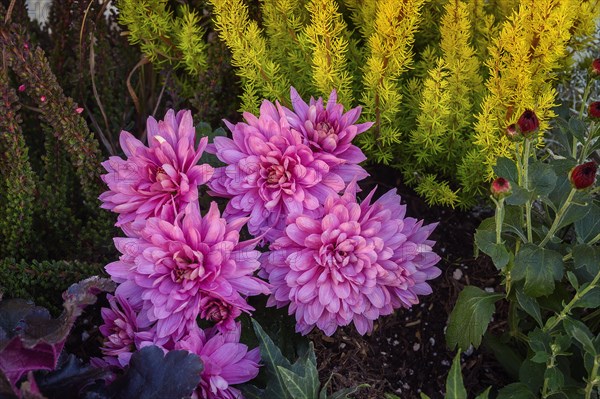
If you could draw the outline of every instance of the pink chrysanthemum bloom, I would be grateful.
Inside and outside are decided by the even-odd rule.
[[[175,349],[182,349],[198,355],[203,362],[204,368],[201,374],[201,381],[193,397],[204,399],[243,399],[242,393],[231,385],[248,382],[257,376],[259,369],[260,353],[258,348],[249,351],[246,345],[239,343],[241,332],[241,325],[237,323],[234,329],[225,333],[221,333],[215,328],[204,330],[198,328],[192,329],[188,335],[176,343]]]
[[[102,308],[100,313],[105,323],[98,328],[106,339],[100,351],[105,355],[104,359],[106,363],[115,366],[124,367],[128,365],[133,352],[137,350],[142,342],[152,342],[154,338],[154,334],[151,330],[151,323],[144,321],[140,318],[127,300],[120,296],[107,295],[111,308]]]
[[[400,205],[400,198],[393,189],[371,204],[374,189],[362,203],[358,204],[356,198],[356,182],[351,182],[343,196],[329,196],[321,213],[317,217],[295,214],[290,216],[281,237],[270,245],[271,252],[263,254],[262,260],[265,274],[274,288],[268,304],[280,307],[289,304],[289,314],[295,313],[297,331],[306,334],[315,326],[331,336],[338,327],[354,323],[359,333],[364,334],[373,329],[373,321],[380,316],[392,313],[395,308],[412,306],[418,302],[418,296],[432,293],[427,281],[440,275],[440,270],[434,266],[441,258],[432,251],[433,241],[427,239],[437,224],[423,226],[421,221],[411,218],[405,218],[405,206]]]
[[[178,215],[173,223],[157,218],[150,218],[140,233],[140,238],[115,238],[115,245],[122,254],[119,261],[107,265],[106,270],[119,285],[115,292],[133,301],[137,298],[142,301],[143,311],[150,322],[156,322],[156,334],[158,339],[181,337],[195,322],[200,313],[202,299],[207,296],[220,298],[232,307],[247,312],[253,310],[242,295],[247,296],[270,292],[267,284],[251,274],[260,267],[258,260],[260,253],[254,249],[257,240],[239,242],[239,230],[247,220],[243,218],[228,224],[220,215],[217,205],[213,201],[207,214],[201,218],[198,205],[190,204]]]
[[[293,112],[286,112],[291,127],[301,132],[309,146],[318,155],[328,155],[322,158],[328,163],[329,156],[333,156],[336,163],[331,170],[340,175],[347,184],[354,179],[361,180],[369,175],[359,164],[367,159],[359,147],[352,144],[352,140],[359,134],[369,129],[374,124],[370,122],[355,125],[361,113],[361,106],[352,109],[345,113],[343,105],[337,103],[337,92],[333,89],[325,106],[321,97],[317,100],[311,97],[309,105],[302,99],[295,88],[291,87],[291,99],[293,107]]]
[[[200,318],[215,324],[213,325],[221,331],[226,331],[235,329],[235,320],[241,313],[241,309],[228,302],[215,293],[208,293],[200,300]]]
[[[265,233],[268,240],[275,230],[283,228],[286,216],[293,213],[304,213],[316,210],[328,195],[335,194],[344,189],[345,185],[343,178],[332,170],[334,164],[343,162],[330,156],[329,162],[315,156],[300,132],[290,128],[284,109],[265,100],[261,105],[259,118],[249,113],[243,113],[247,123],[226,124],[231,131],[233,139],[218,136],[214,140],[214,149],[217,157],[229,166],[217,169],[212,180],[208,183],[213,195],[230,198],[224,214],[229,218],[249,216],[248,229],[255,236]]]
[[[195,129],[190,111],[179,111],[176,116],[174,110],[169,110],[165,116],[164,121],[157,121],[150,116],[147,121],[148,148],[128,132],[122,131],[120,137],[120,145],[126,156],[126,161],[114,155],[102,164],[108,173],[101,177],[110,189],[99,197],[103,207],[119,214],[117,224],[128,233],[129,224],[137,218],[146,219],[153,216],[160,216],[172,220],[175,214],[189,203],[196,201],[198,197],[198,186],[206,183],[211,177],[214,170],[209,164],[197,165],[207,144],[207,138],[203,137],[195,150]]]

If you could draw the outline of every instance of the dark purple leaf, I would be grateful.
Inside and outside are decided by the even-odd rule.
[[[63,295],[64,303],[64,310],[58,318],[53,319],[47,310],[24,300],[16,299],[0,301],[0,373],[7,377],[14,390],[17,383],[23,375],[32,370],[51,370],[55,368],[66,339],[75,321],[87,305],[95,303],[97,293],[114,291],[115,283],[107,279],[96,277],[92,277],[71,286]]]

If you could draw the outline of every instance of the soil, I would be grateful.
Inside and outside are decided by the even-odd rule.
[[[456,209],[430,207],[410,189],[391,177],[381,181],[371,181],[378,185],[378,195],[396,187],[407,207],[407,216],[424,219],[426,223],[440,222],[432,236],[436,243],[434,250],[443,258],[438,265],[442,271],[441,276],[431,282],[433,294],[421,298],[421,303],[409,309],[398,309],[395,314],[379,319],[370,335],[360,336],[352,326],[339,330],[330,338],[317,331],[311,334],[317,353],[320,375],[323,382],[330,378],[333,391],[362,384],[369,384],[353,396],[358,399],[384,399],[386,393],[395,395],[403,399],[419,398],[421,391],[432,398],[444,398],[446,378],[456,352],[448,350],[445,340],[445,331],[448,317],[462,288],[467,285],[474,285],[487,290],[502,291],[497,271],[488,257],[482,254],[475,258],[473,248],[473,235],[481,220],[492,215],[491,209],[482,208],[478,211],[462,212]],[[471,348],[460,357],[465,387],[470,396],[478,395],[489,386],[500,387],[508,384],[508,379],[492,355],[480,348],[475,351]],[[497,317],[488,327],[496,332],[503,331],[505,317]],[[377,175],[395,176],[393,169]],[[498,313],[503,313],[503,308],[497,308]]]

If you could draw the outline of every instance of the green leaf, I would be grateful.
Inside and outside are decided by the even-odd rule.
[[[543,325],[540,308],[538,303],[536,299],[526,295],[520,288],[516,290],[516,294],[517,300],[519,304],[529,315],[533,317],[538,324],[541,328]]]
[[[502,157],[497,160],[496,164],[493,168],[494,172],[498,177],[502,177],[508,180],[513,182],[518,180],[518,173],[517,168],[514,161],[505,157]]]
[[[592,276],[596,275],[598,270],[598,265],[600,265],[600,248],[593,246],[583,244],[581,245],[577,245],[573,247],[572,252],[574,263],[575,269],[583,268]]]
[[[490,256],[495,266],[500,270],[501,270],[508,264],[510,257],[508,252],[503,244],[496,244],[496,238],[495,227],[492,226],[492,229],[481,229],[481,227],[475,232],[475,243],[480,250],[489,256]]]
[[[586,141],[585,137],[587,130],[587,126],[585,122],[580,118],[576,117],[573,117],[569,119],[568,125],[569,131],[581,144]]]
[[[550,357],[552,352],[551,350],[550,343],[551,339],[549,334],[544,332],[541,329],[537,328],[528,334],[529,341],[529,345],[534,353],[534,355],[531,359],[532,362],[537,363],[545,363]]]
[[[588,205],[582,206],[577,203],[570,206],[558,225],[557,231],[564,227],[565,227],[584,219],[587,219],[592,205]]]
[[[564,383],[564,376],[562,372],[558,369],[559,368],[555,366],[550,368],[547,368],[544,374],[544,378],[548,380],[548,387],[550,392],[554,392],[559,391],[563,387]]]
[[[467,397],[467,393],[463,383],[462,373],[460,363],[460,350],[454,358],[453,362],[446,381],[446,399],[463,399]]]
[[[482,336],[485,332],[495,310],[495,302],[503,298],[503,294],[489,293],[473,286],[467,286],[460,293],[454,308],[450,314],[446,336],[447,340],[447,344],[450,349],[456,348],[465,349],[472,345],[476,348],[480,345]]]
[[[360,389],[364,388],[369,387],[369,384],[360,384],[360,385],[353,387],[347,388],[337,391],[331,395],[328,399],[347,399],[349,395],[357,393]]]
[[[518,380],[519,376],[519,367],[524,361],[522,356],[510,346],[504,343],[496,336],[492,334],[486,334],[483,339],[483,345],[485,349],[487,349],[493,353],[494,357],[503,368],[509,377],[514,380]]]
[[[512,190],[512,194],[505,199],[505,203],[509,205],[516,205],[516,206],[525,204],[529,200],[533,199],[533,194],[529,191],[520,186],[516,183],[511,181]]]
[[[277,366],[277,368],[282,377],[284,385],[283,385],[287,392],[295,399],[311,399],[314,397],[309,397],[305,386],[303,386],[303,378],[299,378],[297,374],[281,366]]]
[[[569,271],[568,270],[566,274],[570,284],[577,290],[579,288],[579,284],[576,276],[573,272]]]
[[[596,308],[600,306],[600,287],[594,287],[589,291],[581,298],[574,304],[574,307],[578,307],[592,309]],[[585,284],[580,288],[584,289],[587,284]]]
[[[283,377],[279,370],[279,365],[289,370],[291,367],[289,360],[284,357],[279,349],[256,321],[252,319],[253,327],[260,346],[261,358],[266,368],[268,383],[266,388],[261,395],[262,398],[269,397],[285,399],[294,399],[285,388],[285,382]]]
[[[555,285],[554,281],[562,279],[563,271],[563,264],[562,257],[558,252],[539,247],[532,244],[525,244],[515,257],[512,273],[514,281],[525,280],[524,290],[526,294],[534,297],[538,297],[551,294],[554,290]]]
[[[536,196],[547,197],[553,190],[556,184],[557,178],[556,174],[550,165],[540,162],[535,162],[529,166],[529,183],[531,188]]]
[[[587,326],[582,322],[578,320],[574,319],[570,317],[566,317],[562,322],[563,327],[568,335],[577,341],[581,343],[584,348],[586,352],[592,354],[592,356],[596,356],[597,352],[594,345],[592,340],[593,336],[591,332]]]
[[[515,206],[505,206],[505,212],[503,224],[503,231],[508,232],[512,232],[519,236],[522,241],[526,242],[527,240],[522,228],[522,208]]]
[[[586,217],[578,220],[574,224],[575,230],[577,237],[578,242],[581,244],[587,243],[588,242],[599,234],[600,234],[600,207],[596,204],[592,204]]]
[[[520,365],[518,376],[518,381],[527,385],[527,386],[531,392],[539,392],[540,389],[543,383],[544,372],[546,368],[546,364],[536,363],[529,359],[525,359]]]
[[[474,398],[477,399],[488,399],[490,390],[491,390],[491,386],[490,386],[476,397]]]
[[[520,383],[514,383],[509,385],[508,385],[503,388],[499,390],[498,394],[497,399],[536,399],[536,397],[529,389],[526,384]]]

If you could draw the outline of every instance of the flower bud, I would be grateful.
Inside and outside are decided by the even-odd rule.
[[[527,137],[534,133],[538,130],[539,126],[539,121],[534,111],[532,110],[525,110],[517,122],[517,124],[522,134]]]
[[[591,103],[590,104],[588,110],[588,116],[591,118],[600,118],[600,101],[596,101]]]
[[[510,141],[520,141],[523,137],[518,130],[516,124],[512,124],[508,126],[507,127],[505,133],[507,137]]]
[[[596,178],[596,174],[598,167],[597,163],[595,161],[591,161],[586,163],[578,165],[571,169],[569,173],[569,179],[573,187],[579,190],[587,188],[594,185]]]
[[[503,198],[509,196],[512,192],[512,188],[510,182],[506,179],[502,177],[498,177],[492,182],[491,189],[492,195],[496,198]]]
[[[596,58],[592,63],[592,75],[599,76],[600,76],[600,58]]]

